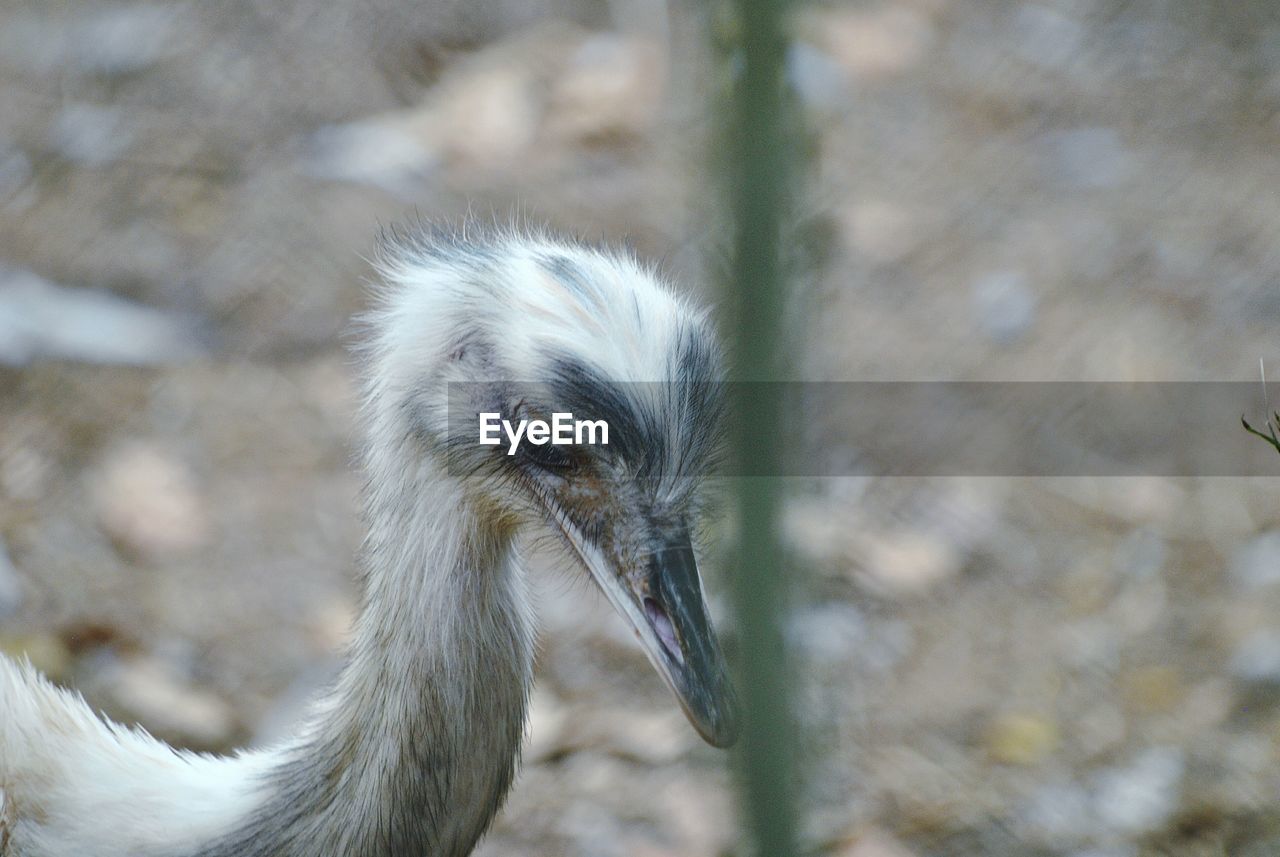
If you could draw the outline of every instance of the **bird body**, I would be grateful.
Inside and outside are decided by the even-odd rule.
[[[456,857],[470,853],[498,810],[512,782],[522,737],[532,672],[533,626],[516,538],[521,529],[540,528],[561,540],[632,626],[695,726],[714,744],[733,739],[733,699],[709,625],[688,538],[698,471],[713,448],[717,393],[648,389],[681,381],[715,381],[714,348],[705,320],[630,258],[539,237],[495,233],[475,242],[455,233],[393,237],[380,263],[386,285],[365,322],[364,501],[368,532],[360,557],[362,601],[345,667],[290,738],[276,746],[220,757],[176,751],[146,734],[99,719],[78,696],[50,685],[29,666],[0,658],[0,854],[24,857],[278,857],[417,855]],[[609,449],[558,451],[535,447],[521,457],[467,442],[450,429],[459,395],[462,413],[583,406],[611,414],[631,436]]]

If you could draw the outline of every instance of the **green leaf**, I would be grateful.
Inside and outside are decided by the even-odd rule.
[[[1280,438],[1277,438],[1275,424],[1280,423],[1280,413],[1275,414],[1275,423],[1270,420],[1267,421],[1266,426],[1268,433],[1264,433],[1252,427],[1242,414],[1241,421],[1242,425],[1247,432],[1261,438],[1266,441],[1274,447],[1280,452]]]

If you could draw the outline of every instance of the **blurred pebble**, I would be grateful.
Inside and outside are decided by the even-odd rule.
[[[1236,549],[1231,559],[1230,568],[1230,576],[1239,589],[1246,593],[1280,583],[1280,530],[1272,530],[1256,537]]]
[[[172,50],[180,23],[176,12],[182,7],[174,5],[135,4],[109,7],[80,18],[72,41],[69,59],[86,72],[107,76],[122,76],[146,70],[160,61]]]
[[[989,797],[989,793],[981,795],[974,793],[984,789],[982,768],[974,761],[972,753],[948,742],[931,740],[916,746],[894,745],[871,748],[862,766],[868,781],[876,784],[880,799],[894,806],[896,822],[907,826],[919,824],[931,827],[953,821],[958,807],[955,798],[958,790],[967,793],[967,799],[980,802]]]
[[[888,672],[908,654],[913,643],[909,623],[895,620],[871,622],[863,612],[851,604],[826,603],[797,611],[786,621],[787,642],[797,648],[806,662],[815,667],[838,668],[855,661],[874,672]]]
[[[1228,769],[1240,775],[1251,776],[1263,775],[1270,782],[1274,776],[1275,742],[1273,735],[1262,732],[1241,732],[1231,736],[1222,756],[1223,762]],[[1269,786],[1263,788],[1269,793],[1274,790]],[[1263,793],[1261,789],[1254,793]]]
[[[905,208],[893,202],[866,200],[842,208],[837,214],[845,241],[852,249],[856,257],[855,261],[867,260],[875,264],[892,264],[905,258],[917,245],[920,239],[918,225]]]
[[[1021,59],[1040,68],[1059,71],[1078,58],[1085,44],[1086,30],[1082,24],[1058,10],[1034,3],[1020,5],[1013,17],[1014,37],[1012,41],[1012,51]]]
[[[84,167],[100,167],[114,162],[128,149],[132,141],[130,133],[125,124],[123,112],[120,108],[86,104],[72,104],[64,107],[51,128],[49,141],[54,151],[70,161]]]
[[[14,659],[28,659],[35,668],[55,682],[64,682],[68,679],[73,661],[72,655],[64,640],[53,634],[33,634],[14,636],[0,636],[0,652]]]
[[[915,857],[915,852],[891,834],[881,829],[873,827],[860,833],[846,846],[835,849],[831,852],[832,857]]]
[[[1037,300],[1022,273],[1014,271],[1001,271],[984,275],[973,283],[971,293],[974,312],[978,326],[987,337],[998,345],[1011,345],[1023,338],[1035,320],[1037,308]]]
[[[1051,157],[1052,169],[1057,179],[1077,188],[1086,189],[1114,188],[1126,181],[1134,170],[1134,157],[1115,129],[1104,127],[1074,129],[1050,133],[1045,136],[1044,143]]]
[[[163,450],[140,441],[112,450],[101,464],[92,486],[91,495],[100,525],[119,545],[133,555],[152,561],[188,552],[202,545],[209,536],[210,523],[205,502],[196,490],[192,474],[183,462]]]
[[[1167,824],[1178,808],[1186,765],[1183,750],[1171,746],[1146,749],[1128,764],[1104,770],[1096,775],[1093,782],[1093,808],[1098,820],[1109,829],[1124,835],[1145,835],[1159,830]]]
[[[680,846],[676,853],[686,855],[717,855],[730,853],[738,834],[732,792],[724,787],[713,788],[700,777],[683,775],[668,780],[662,788],[660,817],[664,820],[664,826],[676,833]]]
[[[624,830],[619,819],[604,811],[597,800],[588,799],[570,799],[557,807],[556,832],[579,846],[574,853],[597,855],[601,857],[625,856],[625,851],[621,843],[624,838]],[[596,754],[580,753],[565,762],[565,781],[576,784],[578,793],[589,795],[607,792],[617,783],[626,779],[624,763]]]
[[[23,585],[16,568],[9,557],[4,541],[0,538],[0,620],[9,617],[19,609],[23,601]]]
[[[1073,565],[1056,579],[1055,585],[1069,610],[1075,617],[1082,617],[1096,612],[1106,607],[1114,593],[1113,576],[1109,571],[1108,562],[1098,556],[1101,551],[1094,550],[1080,556]]]
[[[1005,490],[997,480],[952,478],[943,481],[935,488],[916,498],[915,513],[920,524],[966,553],[973,551],[1000,534]]]
[[[1142,714],[1168,713],[1174,710],[1183,700],[1186,694],[1185,682],[1181,672],[1176,666],[1157,665],[1137,669],[1127,673],[1121,678],[1126,700],[1132,709]]]
[[[389,191],[402,191],[404,183],[425,175],[435,166],[436,158],[426,141],[403,124],[379,119],[356,121],[346,125],[328,126],[318,129],[308,140],[309,153],[304,168],[311,174],[321,178],[365,183]]]
[[[1168,552],[1165,540],[1154,530],[1147,528],[1139,528],[1128,535],[1117,546],[1112,556],[1113,567],[1121,574],[1135,580],[1150,579],[1159,573],[1165,564]]]
[[[1206,680],[1190,689],[1185,698],[1180,716],[1184,728],[1196,733],[1202,734],[1224,723],[1230,716],[1236,705],[1236,699],[1229,682],[1223,677],[1214,677]]]
[[[827,111],[832,111],[848,103],[847,77],[843,68],[825,52],[805,42],[795,42],[788,47],[786,58],[786,75],[791,86],[803,103],[812,108]]]
[[[1280,631],[1270,630],[1256,631],[1247,636],[1240,642],[1232,656],[1230,664],[1231,674],[1238,679],[1249,683],[1280,687]]]
[[[1093,616],[1059,624],[1054,630],[1062,656],[1067,663],[1077,668],[1094,669],[1113,669],[1119,662],[1121,655],[1120,631],[1110,619],[1099,616]]]
[[[529,70],[519,66],[500,65],[470,70],[441,90],[426,106],[429,114],[423,119],[431,139],[441,154],[451,165],[488,170],[501,170],[519,160],[536,139],[541,115],[535,94],[534,81]]]
[[[1168,587],[1161,579],[1149,579],[1124,587],[1113,600],[1109,610],[1112,620],[1128,637],[1132,638],[1152,631],[1165,619],[1169,598]]]
[[[1206,274],[1206,265],[1213,256],[1213,246],[1214,234],[1205,230],[1199,221],[1189,218],[1171,219],[1162,224],[1153,226],[1154,232],[1150,239],[1155,260],[1167,276],[1161,277],[1160,281],[1173,280],[1189,280],[1198,284]],[[1175,284],[1160,282],[1161,287],[1170,288]],[[1194,293],[1194,288],[1186,293]]]
[[[30,182],[34,174],[33,164],[28,156],[22,149],[0,143],[0,202],[10,198]]]
[[[546,119],[548,133],[559,139],[575,143],[589,143],[637,137],[648,131],[656,118],[665,90],[664,59],[657,45],[646,39],[601,33],[584,38],[572,55],[560,78],[553,83]]]
[[[794,497],[787,500],[782,513],[782,533],[790,548],[807,557],[814,562],[844,568],[849,542],[850,518],[853,502],[841,502],[826,498],[810,497]]]
[[[902,530],[895,532],[871,533],[865,535],[861,551],[861,576],[874,588],[898,595],[920,594],[957,575],[963,567],[965,556],[952,544],[943,538],[926,532]]]
[[[344,663],[338,656],[318,659],[307,666],[253,716],[253,726],[250,743],[254,746],[267,746],[284,742],[295,734],[299,723],[312,712],[317,698],[335,685]],[[239,711],[244,712],[242,699]]]
[[[927,16],[918,10],[895,4],[884,4],[877,7],[865,8],[838,8],[817,12],[805,23],[815,42],[853,77],[865,81],[873,81],[900,74],[918,64],[934,39],[933,25]]]
[[[156,309],[134,303],[109,293],[63,287],[49,282],[29,272],[0,266],[0,365],[22,366],[40,357],[96,363],[141,365],[175,361],[192,357],[200,351],[189,326]]]
[[[9,67],[22,70],[35,75],[50,74],[64,65],[67,42],[65,35],[57,26],[51,23],[54,19],[48,15],[8,15],[4,27],[0,27],[0,60]]]
[[[180,26],[180,4],[135,3],[112,5],[97,9],[78,8],[67,15],[9,15],[0,31],[0,60],[37,76],[73,72],[111,77],[120,77],[145,71],[174,52]]]
[[[1054,263],[1054,267],[1067,272],[1078,272],[1080,276],[1093,280],[1107,280],[1115,277],[1117,268],[1132,251],[1133,244],[1122,236],[1115,219],[1105,212],[1072,210],[1060,220],[1056,220],[1047,227],[1051,231],[1047,239],[1060,254]]]
[[[985,743],[988,756],[999,764],[1026,766],[1032,766],[1041,762],[1055,750],[1060,739],[1056,724],[1051,720],[1034,715],[1022,713],[1005,713],[996,717],[987,728]]]
[[[110,700],[117,715],[141,723],[153,734],[183,746],[205,749],[225,748],[234,738],[236,721],[231,707],[220,697],[187,683],[168,662],[155,657],[141,656],[120,659],[108,653],[102,653],[93,659],[93,677],[86,682]]]
[[[842,604],[823,604],[797,611],[789,617],[786,628],[788,642],[800,650],[805,660],[825,665],[839,664],[844,662],[867,641],[868,633],[866,618],[855,606]]]
[[[422,177],[444,165],[457,169],[506,170],[526,156],[545,124],[554,125],[551,132],[578,141],[624,133],[649,124],[661,85],[657,74],[662,65],[651,56],[655,49],[647,42],[603,35],[579,42],[575,32],[549,28],[524,43],[519,40],[498,42],[458,65],[415,106],[356,122],[318,129],[310,138],[304,169],[315,176],[361,182],[412,197],[418,190],[403,183]],[[565,41],[578,48],[570,53],[567,70],[545,98],[540,92],[540,64],[530,57],[554,39],[560,49],[554,58],[562,63]]]
[[[1065,497],[1095,512],[1133,524],[1159,524],[1173,519],[1187,497],[1187,491],[1176,481],[1168,478],[1134,476],[1123,480],[1107,479],[1079,479],[1051,480],[1044,485],[1045,490]]]
[[[322,602],[308,617],[304,627],[315,654],[323,656],[339,653],[350,643],[358,609],[349,597],[336,596]]]
[[[1079,748],[1081,755],[1085,758],[1095,757],[1114,750],[1125,740],[1127,725],[1124,715],[1117,707],[1105,701],[1101,701],[1073,719],[1071,723],[1071,731],[1072,743]]]
[[[1254,502],[1248,493],[1240,490],[1239,485],[1230,480],[1202,480],[1204,484],[1197,485],[1193,496],[1195,504],[1192,514],[1206,534],[1233,550],[1246,541],[1256,532],[1257,526],[1253,512]]]
[[[326,359],[316,361],[306,369],[302,383],[309,404],[322,412],[328,422],[335,425],[345,425],[351,420],[359,398],[357,394],[351,368],[344,360]]]
[[[1073,782],[1050,782],[1037,786],[1018,811],[1018,821],[1025,835],[1040,843],[1060,847],[1079,842],[1087,832],[1095,827],[1089,794],[1083,787]]]
[[[856,655],[869,671],[882,673],[888,672],[898,666],[912,651],[915,645],[915,637],[911,623],[901,619],[881,619],[871,626],[872,641],[856,650]]]
[[[566,720],[565,706],[553,692],[541,685],[535,685],[530,697],[527,725],[527,737],[523,747],[522,757],[529,762],[534,763],[546,761],[565,749],[565,744],[561,738]]]
[[[672,849],[665,845],[632,836],[627,839],[625,854],[629,857],[681,857],[681,852]]]
[[[631,709],[594,707],[588,711],[579,712],[571,721],[571,726],[564,739],[575,748],[588,748],[607,751],[619,757],[652,765],[672,764],[686,754],[693,745],[696,735],[679,710],[641,711]]]

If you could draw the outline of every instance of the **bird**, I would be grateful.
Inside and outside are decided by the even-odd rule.
[[[27,662],[0,657],[0,854],[11,857],[283,857],[414,855],[457,857],[471,853],[502,806],[517,767],[529,703],[536,632],[523,553],[531,537],[559,543],[572,573],[584,574],[628,624],[695,730],[713,747],[733,744],[741,716],[710,616],[693,544],[707,510],[704,486],[719,457],[725,413],[722,356],[710,317],[634,253],[513,227],[443,227],[417,224],[383,230],[368,310],[356,322],[362,391],[359,407],[365,536],[357,561],[360,602],[343,666],[286,739],[270,746],[217,756],[175,749],[141,731],[98,717],[76,693],[54,686]],[[595,443],[480,443],[481,415],[528,423],[559,413],[585,415],[608,426]]]

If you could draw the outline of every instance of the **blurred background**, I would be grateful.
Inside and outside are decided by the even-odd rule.
[[[354,608],[351,558],[359,539],[352,368],[342,333],[362,305],[377,225],[414,219],[516,220],[630,245],[711,304],[724,231],[712,151],[727,68],[712,46],[732,37],[733,20],[720,6],[656,0],[384,0],[168,3],[8,0],[0,4],[0,651],[22,653],[106,712],[185,746],[219,751],[281,735],[310,691],[331,675]],[[1280,9],[1266,0],[869,0],[798,8],[786,68],[803,116],[808,164],[796,226],[798,376],[806,380],[1251,380],[1277,349],[1280,306]],[[792,480],[784,523],[798,592],[786,629],[801,662],[795,703],[804,731],[803,837],[808,852],[839,857],[1280,855],[1280,481],[1269,479],[862,479]],[[725,758],[700,743],[609,607],[586,584],[548,569],[535,575],[543,630],[526,765],[480,855],[695,857],[741,854]],[[725,577],[713,549],[710,589]]]

